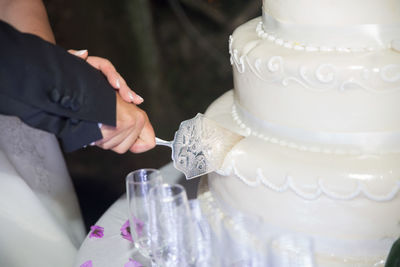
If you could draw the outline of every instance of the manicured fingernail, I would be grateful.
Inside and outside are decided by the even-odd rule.
[[[116,86],[119,90],[120,88],[120,80],[121,79],[117,78],[116,82]]]
[[[85,48],[84,50],[80,50],[75,52],[75,55],[78,56],[85,55],[83,54],[87,53],[87,51]]]
[[[144,100],[141,96],[137,95],[138,100],[141,102],[145,101]]]
[[[134,101],[134,97],[131,91],[130,93],[129,91],[128,95],[131,101],[133,102]]]

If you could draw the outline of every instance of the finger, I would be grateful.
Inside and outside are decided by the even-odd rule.
[[[129,98],[134,104],[139,105],[143,103],[144,101],[144,99],[139,95],[133,91],[131,90],[132,91],[128,92],[128,96]]]
[[[86,60],[88,57],[88,50],[84,49],[86,50],[75,50],[72,49],[68,50],[68,52],[84,60]]]
[[[147,151],[151,149],[151,147],[149,147],[148,143],[139,138],[136,141],[129,149],[132,153],[142,153]]]
[[[139,136],[140,138],[148,144],[150,148],[153,148],[155,145],[155,135],[154,130],[148,118]]]
[[[105,125],[102,125],[100,129],[101,133],[103,138],[95,142],[95,145],[100,145],[106,142],[112,138],[118,133],[116,130],[118,128],[114,127]]]
[[[143,103],[144,99],[129,88],[125,81],[121,76],[119,80],[120,81],[120,85],[119,92],[122,98],[127,102],[133,103],[137,105],[139,105]]]
[[[153,128],[148,120],[147,120],[142,130],[139,135],[139,137],[134,144],[130,149],[131,152],[136,153],[141,153],[149,150],[155,147],[156,143],[155,142],[155,134]]]
[[[129,103],[135,103],[135,95],[133,91],[128,87],[125,81],[119,73],[118,74],[117,83],[118,87],[118,91],[123,100]]]
[[[92,56],[87,58],[87,62],[93,66],[101,71],[106,77],[109,83],[116,89],[118,89],[121,96],[124,100],[129,103],[133,103],[138,105],[144,102],[143,98],[138,95],[130,89],[125,81],[121,75],[117,72],[115,68],[109,60],[98,57]]]
[[[103,147],[103,145],[111,140],[120,134],[124,132],[129,132],[129,127],[126,127],[125,129],[120,126],[114,127],[112,126],[102,125],[102,127],[100,128],[103,138],[95,142],[95,146],[96,145],[100,147]]]
[[[139,138],[139,134],[141,133],[143,128],[145,124],[137,123],[136,122],[135,126],[127,137],[126,137],[117,145],[112,148],[112,150],[118,153],[124,153],[130,149],[138,139]]]
[[[135,132],[131,134],[126,138],[118,145],[112,148],[113,151],[120,154],[127,152],[135,143],[138,140],[139,132]]]
[[[97,142],[96,141],[96,145],[104,149],[110,149],[118,153],[126,152],[129,147],[132,146],[138,137],[142,130],[145,125],[146,119],[148,120],[145,112],[134,106],[129,105],[130,109],[135,109],[135,119],[132,120],[132,117],[129,118],[129,123],[126,125],[122,124],[122,125],[117,122],[117,127],[114,128],[110,127],[105,129],[105,135],[106,138]],[[119,146],[123,143],[123,147],[128,147],[124,152]],[[110,138],[106,136],[108,134],[110,134]],[[125,144],[130,141],[129,145]]]
[[[92,56],[91,56],[87,58],[87,62],[94,67],[99,70],[104,74],[111,85],[112,86],[116,89],[120,89],[121,85],[120,75],[118,73],[112,63],[108,60],[103,58]]]
[[[97,69],[101,70],[104,69],[111,69],[114,71],[116,71],[115,68],[112,63],[108,60],[107,59],[95,56],[89,56],[87,60],[89,64],[90,64]]]
[[[114,147],[116,147],[122,143],[127,137],[131,135],[132,129],[127,129],[111,137],[106,140],[99,140],[98,142],[94,143],[101,148],[107,150],[113,150]]]
[[[107,147],[103,144],[109,143],[113,138],[115,140],[111,142],[113,142],[122,136],[127,135],[131,132],[134,125],[135,124],[130,124],[124,125],[122,122],[122,124],[117,121],[117,126],[115,127],[106,125],[102,125],[100,129],[101,133],[103,137],[102,139],[95,142],[95,146],[96,145],[103,148]],[[107,146],[108,150],[110,146]]]

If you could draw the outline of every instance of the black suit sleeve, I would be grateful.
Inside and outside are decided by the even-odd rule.
[[[98,123],[115,126],[116,120],[116,99],[115,92],[103,75],[84,61],[57,46],[47,42],[32,34],[23,34],[0,20],[0,114],[17,116],[28,125],[53,133],[61,140],[65,151],[72,151],[102,138]]]

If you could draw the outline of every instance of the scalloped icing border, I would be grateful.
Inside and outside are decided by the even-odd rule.
[[[327,189],[322,178],[319,178],[316,188],[315,193],[310,194],[303,191],[294,184],[292,176],[286,176],[284,184],[277,185],[268,180],[264,175],[261,168],[256,168],[256,179],[252,181],[248,179],[238,171],[233,160],[227,168],[217,171],[217,173],[223,176],[229,176],[234,175],[247,185],[251,187],[256,187],[260,185],[263,185],[272,190],[279,193],[291,191],[300,197],[306,200],[316,200],[323,195],[329,198],[336,200],[348,201],[360,197],[364,197],[370,200],[378,202],[383,202],[393,200],[400,191],[400,180],[398,180],[392,190],[386,194],[382,195],[375,195],[368,192],[365,185],[359,181],[357,181],[356,189],[351,193],[345,195],[341,195]]]
[[[223,225],[232,231],[229,233],[236,233],[235,236],[240,236],[246,240],[254,243],[261,239],[259,234],[255,236],[250,233],[244,229],[242,224],[238,224],[232,217],[232,216],[223,211],[217,202],[210,190],[207,179],[201,181],[199,185],[198,196],[200,206],[202,211],[204,215],[211,224],[210,224],[212,228]],[[317,262],[325,260],[329,261],[334,260],[331,256],[335,257],[335,262],[340,259],[344,263],[351,264],[352,259],[347,257],[334,256],[336,254],[331,254],[332,251],[330,249],[329,254],[325,254],[320,252],[315,254]],[[364,241],[361,245],[365,245]],[[373,260],[375,262],[379,262],[374,259]],[[285,233],[291,232],[290,230]]]
[[[385,195],[380,196],[376,196],[368,192],[363,184],[358,181],[357,189],[353,193],[346,195],[341,195],[330,191],[324,186],[323,179],[318,179],[318,188],[314,194],[310,194],[303,192],[295,186],[291,176],[287,176],[283,185],[275,185],[269,181],[263,174],[261,168],[257,168],[256,173],[257,173],[256,180],[252,181],[246,178],[244,175],[240,174],[235,166],[234,160],[229,167],[224,170],[221,170],[216,173],[226,176],[233,174],[249,186],[255,187],[261,184],[276,192],[284,192],[290,190],[297,194],[298,196],[308,200],[313,200],[318,199],[322,194],[336,200],[351,200],[360,196],[364,196],[371,200],[380,202],[384,201],[388,201],[394,198],[400,190],[400,179],[393,190]],[[309,147],[284,140],[266,136],[266,135],[253,131],[241,121],[237,113],[235,103],[232,106],[232,115],[233,119],[238,125],[241,128],[245,131],[247,136],[252,135],[265,141],[282,146],[306,152],[321,153],[339,155],[360,155],[361,151],[349,150],[348,151],[339,149],[335,150],[316,147]]]

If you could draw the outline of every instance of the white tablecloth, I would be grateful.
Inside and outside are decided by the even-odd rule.
[[[126,196],[124,195],[110,207],[96,223],[95,225],[104,229],[99,231],[98,237],[93,237],[91,230],[79,249],[74,267],[137,267],[141,265],[144,266],[150,266],[148,260],[142,256],[134,248],[133,243],[123,237],[121,233],[121,229],[128,219],[127,205]],[[173,167],[172,162],[160,169],[165,182],[172,184],[184,182],[184,176]]]

